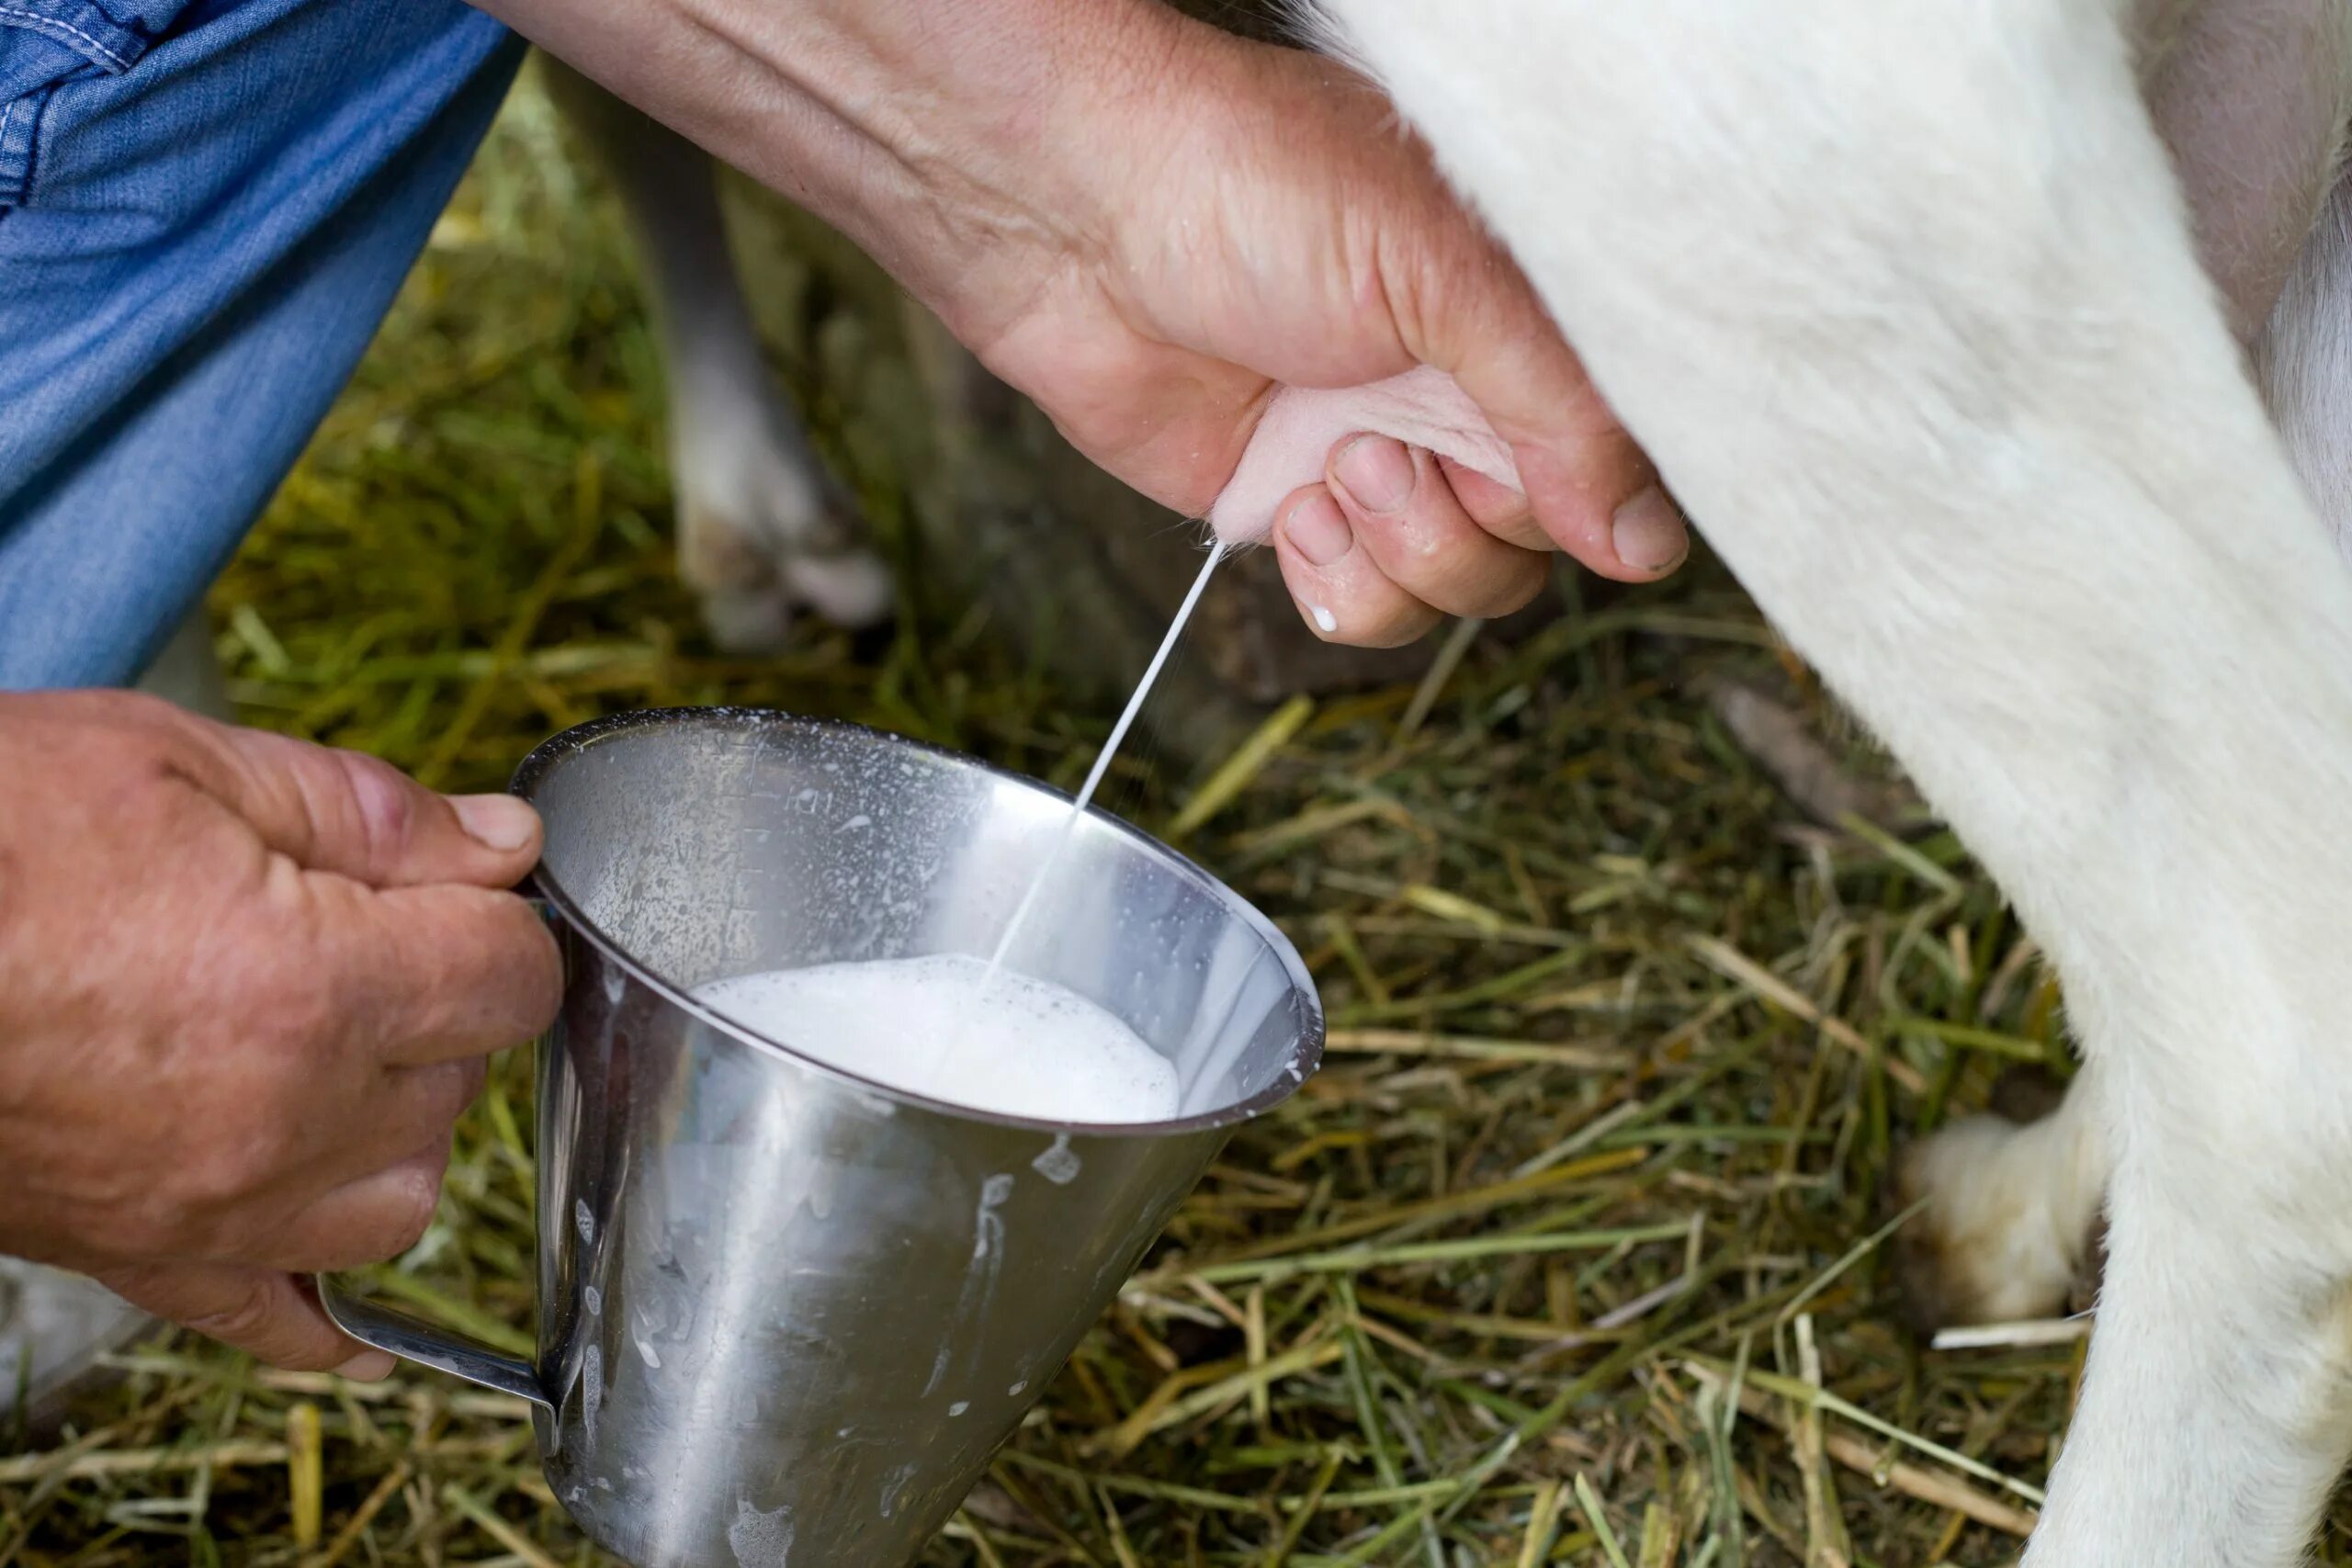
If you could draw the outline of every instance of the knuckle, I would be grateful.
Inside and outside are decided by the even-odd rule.
[[[89,1275],[97,1284],[148,1312],[160,1312],[160,1301],[156,1287],[163,1275],[161,1268],[141,1262],[114,1262],[96,1265],[90,1269]]]
[[[299,1051],[333,1027],[338,972],[333,945],[317,928],[273,907],[252,911],[236,935],[236,981],[243,1017],[233,1037],[221,1043],[224,1049],[242,1052],[290,1053]],[[330,912],[315,907],[304,912],[319,919]]]
[[[213,1338],[238,1345],[249,1345],[266,1337],[278,1317],[280,1281],[277,1276],[256,1272],[238,1274],[222,1284],[220,1293],[206,1300],[193,1309],[172,1316],[185,1327]]]
[[[1493,585],[1484,596],[1484,604],[1465,613],[1495,619],[1515,613],[1532,603],[1542,592],[1548,579],[1548,570],[1538,570],[1514,572],[1508,579]]]
[[[277,1180],[294,1163],[297,1135],[291,1123],[276,1111],[276,1096],[225,1110],[216,1117],[204,1138],[185,1150],[177,1188],[177,1206],[186,1221],[217,1223]]]
[[[376,1255],[382,1259],[397,1257],[415,1247],[429,1230],[437,1213],[441,1173],[447,1161],[437,1157],[430,1162],[419,1161],[399,1171],[390,1180],[381,1206],[379,1227],[372,1237]]]
[[[1385,649],[1403,647],[1418,640],[1426,635],[1442,619],[1438,613],[1423,605],[1398,615],[1354,639],[1365,647]]]
[[[153,745],[181,734],[185,728],[186,711],[160,697],[140,691],[111,691],[91,695],[97,712],[107,721],[145,744]]]
[[[1488,532],[1515,534],[1533,520],[1532,508],[1525,495],[1498,486],[1490,486],[1464,500],[1465,513],[1477,526]]]
[[[175,1194],[166,1200],[166,1205],[179,1219],[191,1226],[212,1226],[248,1198],[259,1184],[258,1161],[240,1140],[224,1139],[205,1149],[194,1151],[183,1168]]]
[[[405,1099],[393,1122],[388,1123],[387,1134],[413,1150],[423,1151],[436,1148],[453,1140],[458,1121],[469,1103],[473,1084],[451,1067],[435,1067],[430,1081],[417,1086]]]
[[[380,866],[391,863],[407,848],[417,824],[415,794],[405,779],[387,762],[355,752],[336,749],[326,753],[339,769],[352,830],[356,834],[368,864]]]
[[[437,1134],[447,1134],[481,1092],[487,1079],[488,1065],[486,1058],[473,1057],[449,1064],[438,1070],[427,1100],[427,1114]]]
[[[563,991],[562,960],[555,937],[543,920],[520,899],[512,899],[521,928],[514,942],[519,951],[513,982],[526,1004],[523,1010],[529,1032],[538,1032],[552,1023],[560,1007]]]
[[[466,897],[482,901],[482,913],[469,922],[480,937],[478,962],[469,965],[466,991],[457,1010],[459,1016],[481,1021],[483,1043],[512,1044],[509,1034],[526,1035],[542,1030],[553,1018],[561,999],[561,962],[553,933],[524,900],[509,893],[469,889]]]

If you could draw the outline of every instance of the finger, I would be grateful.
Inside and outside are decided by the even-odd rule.
[[[1278,512],[1273,541],[1284,581],[1305,616],[1325,639],[1365,647],[1398,647],[1423,636],[1441,619],[1438,612],[1390,581],[1368,551],[1359,546],[1344,512],[1322,484],[1296,491]]]
[[[1439,468],[1464,512],[1484,531],[1505,542],[1525,548],[1548,553],[1558,548],[1537,525],[1525,494],[1447,457],[1438,458]]]
[[[250,729],[212,727],[229,765],[220,770],[226,802],[253,826],[269,846],[308,869],[341,874],[379,888],[455,882],[487,887],[510,887],[536,863],[542,837],[536,813],[523,801],[501,795],[450,797],[437,795],[378,759]]]
[[[416,1245],[434,1220],[451,1145],[451,1135],[446,1128],[428,1145],[388,1167],[337,1187],[241,1250],[250,1254],[238,1261],[300,1274],[355,1269],[397,1258]]]
[[[127,1267],[98,1274],[99,1282],[141,1309],[248,1352],[273,1365],[294,1371],[334,1371],[369,1382],[390,1374],[393,1358],[358,1344],[334,1326],[305,1283],[286,1273],[249,1266],[227,1264],[173,1264]]]
[[[1688,554],[1687,533],[1647,458],[1605,402],[1523,276],[1498,246],[1465,248],[1450,229],[1422,267],[1404,270],[1418,358],[1448,371],[1510,446],[1535,523],[1550,541],[1597,574],[1626,581],[1647,581],[1670,571]]]
[[[354,1110],[343,1135],[315,1140],[301,1151],[300,1161],[263,1195],[308,1199],[324,1190],[356,1181],[403,1163],[419,1151],[446,1146],[460,1116],[479,1095],[487,1075],[487,1059],[476,1056],[423,1066],[393,1066],[379,1069],[375,1082]],[[289,1269],[330,1267],[270,1257],[269,1261]]]
[[[1582,377],[1580,368],[1574,373],[1575,392],[1565,391],[1535,439],[1510,432],[1528,428],[1524,419],[1494,409],[1481,391],[1465,382],[1464,389],[1480,401],[1498,431],[1510,441],[1534,527],[1553,545],[1600,575],[1622,581],[1648,581],[1670,572],[1688,556],[1688,533],[1680,513],[1658,482],[1656,470]]]
[[[1328,481],[1357,540],[1389,581],[1406,593],[1447,615],[1499,617],[1525,605],[1540,592],[1548,576],[1550,558],[1497,539],[1470,519],[1426,450],[1379,434],[1364,434],[1342,443],[1329,458]]]
[[[1575,462],[1539,453],[1520,455],[1521,472],[1532,495],[1544,494],[1549,503],[1538,502],[1537,525],[1558,547],[1600,575],[1628,581],[1650,581],[1669,574],[1686,560],[1690,547],[1688,527],[1679,508],[1655,480],[1603,511],[1589,481],[1577,474]]]
[[[553,938],[528,903],[512,894],[457,886],[397,888],[379,893],[345,885],[319,888],[319,940],[328,947],[322,959],[339,982],[339,1006],[372,1037],[379,1062],[415,1066],[483,1055],[526,1042],[548,1027],[560,1001],[560,964]]]

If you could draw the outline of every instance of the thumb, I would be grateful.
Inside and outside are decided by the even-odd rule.
[[[252,729],[220,728],[213,732],[226,753],[224,803],[242,816],[270,847],[311,870],[337,874],[379,888],[454,883],[492,887],[512,886],[536,863],[541,843],[541,825],[528,804],[503,795],[444,797],[376,758]]]
[[[1498,246],[1466,223],[1428,230],[1429,245],[1394,287],[1419,299],[1444,301],[1444,308],[1414,312],[1408,345],[1424,363],[1446,371],[1510,453],[1515,472],[1507,482],[1525,494],[1536,526],[1553,544],[1600,576],[1630,581],[1650,581],[1678,567],[1689,549],[1685,525],[1652,463],[1610,407],[1524,276]],[[1465,464],[1489,478],[1503,478],[1486,465]]]
[[[1682,561],[1690,546],[1681,514],[1661,486],[1656,469],[1583,374],[1581,367],[1544,321],[1544,340],[1471,357],[1456,374],[1462,392],[1477,406],[1512,453],[1516,474],[1538,528],[1553,544],[1600,576],[1638,582],[1663,575]]]

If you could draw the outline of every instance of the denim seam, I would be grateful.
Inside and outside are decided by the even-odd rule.
[[[54,88],[43,85],[0,107],[0,215],[29,202],[33,168],[42,111]]]
[[[12,19],[37,30],[44,29],[66,35],[70,39],[77,40],[115,66],[118,71],[127,71],[132,62],[93,34],[73,25],[21,7],[0,5],[0,18]]]
[[[21,203],[26,182],[23,173],[15,166],[16,162],[9,154],[10,131],[25,99],[19,96],[0,108],[0,209]]]

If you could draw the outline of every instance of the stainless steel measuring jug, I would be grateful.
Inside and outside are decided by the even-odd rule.
[[[1318,1064],[1323,1017],[1292,944],[1238,896],[1161,844],[1102,814],[1078,824],[1011,965],[1091,998],[1174,1062],[1182,1089],[1179,1121],[1131,1125],[1056,1124],[962,1109],[871,1083],[717,1017],[688,993],[721,976],[832,961],[990,951],[1069,816],[1066,797],[962,756],[851,726],[752,710],[636,712],[569,730],[530,754],[513,784],[547,822],[539,886],[568,964],[561,1018],[538,1051],[538,1285],[536,1359],[514,1359],[321,1280],[326,1309],[356,1338],[531,1401],[547,1481],[596,1542],[644,1568],[899,1568],[942,1525],[1105,1306],[1235,1125],[1285,1098]]]

